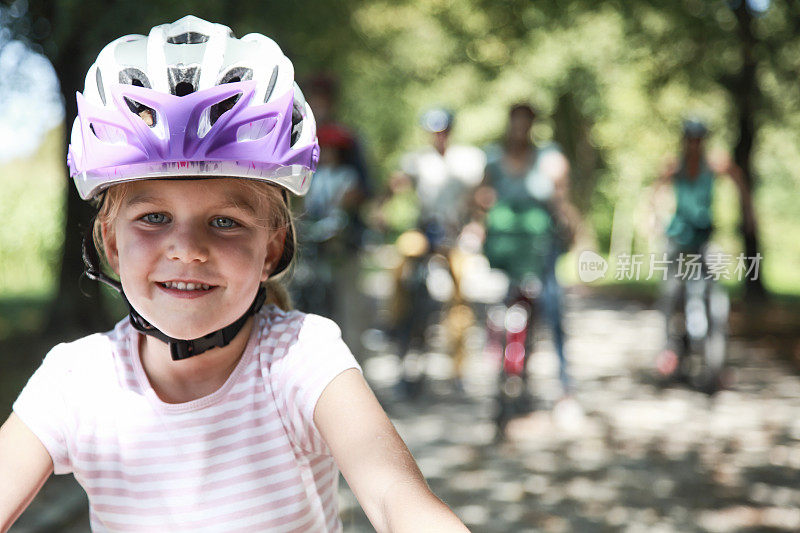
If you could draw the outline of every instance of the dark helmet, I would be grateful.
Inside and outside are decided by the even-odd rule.
[[[704,121],[696,118],[688,118],[683,121],[683,136],[687,139],[704,139],[710,131]]]
[[[532,122],[536,119],[537,113],[535,109],[532,105],[527,102],[519,102],[511,106],[509,110],[509,116],[512,116],[518,113],[522,114]]]

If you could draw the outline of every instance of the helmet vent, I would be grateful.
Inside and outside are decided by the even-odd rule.
[[[135,114],[142,118],[143,121],[151,128],[156,125],[156,114],[154,109],[141,103],[124,96],[124,99],[130,110]]]
[[[106,105],[106,98],[103,84],[102,80],[102,76],[99,67],[96,71],[96,84],[98,92],[102,101],[103,105]]]
[[[138,86],[140,87],[151,88],[151,85],[146,74],[140,70],[135,68],[130,67],[122,70],[119,74],[119,83]]]
[[[264,102],[267,103],[272,93],[276,83],[278,74],[278,66],[276,65],[273,69],[267,88],[265,93],[265,97]]]
[[[237,131],[237,142],[245,142],[260,139],[266,136],[273,131],[277,123],[275,118],[270,117],[244,124]]]
[[[207,42],[209,40],[209,36],[201,33],[195,32],[185,32],[180,34],[172,36],[167,39],[167,43],[172,44],[199,44]]]
[[[230,110],[234,106],[241,96],[241,94],[237,94],[211,106],[209,117],[210,125],[213,126],[222,114]],[[232,69],[223,77],[223,81],[219,84],[226,83],[233,83],[241,81],[241,79],[238,74],[237,69]],[[248,73],[252,76],[252,70]],[[242,71],[248,70],[250,69],[242,69]]]
[[[218,83],[219,84],[229,83],[242,81],[246,81],[252,79],[253,75],[252,69],[245,67],[234,67],[227,71]]]
[[[170,93],[179,96],[184,96],[193,92],[199,84],[200,70],[197,66],[188,67],[181,65],[168,67],[167,72],[168,82],[170,89]]]
[[[221,116],[226,112],[232,109],[241,96],[240,94],[233,96],[228,98],[210,107],[210,124],[213,126],[219,118]]]
[[[89,127],[94,136],[102,142],[108,144],[125,144],[127,139],[123,130],[109,124],[95,123],[90,123]]]
[[[290,146],[293,146],[297,141],[302,131],[303,118],[302,113],[299,102],[296,99],[293,104],[292,115],[292,128],[291,135]]]
[[[194,92],[194,88],[191,83],[183,81],[176,84],[174,91],[175,95],[180,97]]]

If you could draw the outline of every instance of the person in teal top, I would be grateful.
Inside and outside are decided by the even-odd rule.
[[[713,187],[716,176],[721,175],[730,176],[739,190],[743,215],[742,223],[751,229],[755,223],[750,194],[748,194],[742,171],[725,153],[716,152],[707,157],[705,149],[705,140],[708,134],[708,128],[701,120],[688,119],[683,122],[683,149],[680,158],[670,162],[662,173],[656,189],[671,186],[675,197],[675,211],[666,229],[667,243],[667,255],[671,269],[664,288],[664,311],[667,335],[667,346],[658,357],[657,370],[665,376],[673,375],[679,367],[678,347],[679,339],[671,338],[669,325],[680,299],[681,283],[677,270],[681,254],[700,254],[705,262],[706,248],[713,230],[713,215],[712,211]]]
[[[705,159],[700,159],[696,170],[697,174],[692,176],[685,159],[672,178],[676,202],[676,210],[666,230],[667,237],[679,248],[685,250],[700,250],[710,237],[712,228],[712,216],[711,211],[714,174]]]
[[[528,103],[511,106],[506,136],[502,144],[487,147],[487,163],[484,182],[475,195],[476,205],[485,211],[485,233],[484,252],[493,268],[503,270],[509,277],[512,291],[522,283],[527,276],[534,275],[542,282],[542,304],[544,313],[553,330],[553,338],[560,365],[560,378],[566,395],[570,394],[571,387],[564,350],[564,334],[562,324],[561,290],[555,275],[556,260],[570,245],[580,217],[568,197],[569,163],[555,143],[538,146],[531,141],[531,129],[536,114]]]

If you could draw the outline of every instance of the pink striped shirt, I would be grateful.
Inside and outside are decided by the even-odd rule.
[[[269,305],[258,314],[244,354],[225,384],[213,394],[187,403],[170,404],[160,401],[146,378],[138,352],[138,335],[125,318],[109,333],[92,335],[71,343],[58,345],[47,355],[14,404],[14,412],[38,436],[52,457],[56,474],[73,473],[89,496],[92,531],[227,531],[342,531],[337,508],[338,469],[313,420],[314,407],[324,388],[343,370],[359,367],[332,321],[316,315],[282,311]]]

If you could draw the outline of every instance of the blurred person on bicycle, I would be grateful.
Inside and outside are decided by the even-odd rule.
[[[562,387],[562,398],[569,398],[572,388],[564,347],[562,297],[555,270],[557,259],[572,243],[580,218],[577,210],[569,198],[569,163],[555,143],[535,144],[532,140],[531,131],[536,115],[532,105],[521,103],[510,108],[505,138],[502,142],[487,148],[487,166],[483,183],[475,192],[476,207],[485,213],[485,235],[484,252],[492,267],[504,271],[509,278],[508,306],[522,299],[532,300],[529,295],[531,282],[536,286],[537,298],[541,303],[545,317],[551,328],[555,351],[559,361],[559,377]],[[529,353],[533,342],[532,320],[528,319],[525,352]],[[523,381],[526,373],[524,367],[528,359],[526,354],[521,371]],[[523,394],[528,395],[526,386]]]
[[[733,162],[728,154],[722,151],[715,151],[707,155],[705,144],[709,131],[705,122],[693,117],[684,119],[682,129],[682,150],[680,155],[667,161],[655,188],[654,198],[659,197],[659,192],[671,186],[675,202],[674,211],[666,228],[666,254],[669,270],[664,289],[663,302],[666,336],[666,346],[658,356],[656,364],[658,372],[665,377],[677,377],[683,371],[681,367],[681,355],[685,353],[683,336],[676,335],[671,323],[683,297],[684,285],[679,268],[686,258],[693,256],[699,258],[702,264],[702,272],[699,277],[704,281],[708,281],[709,241],[714,228],[712,206],[714,181],[718,175],[731,177],[739,192],[742,210],[742,222],[746,228],[754,228],[755,220],[751,201],[741,168]],[[719,384],[707,383],[715,389]]]
[[[372,195],[373,191],[371,179],[366,162],[363,140],[354,130],[339,119],[339,82],[337,77],[331,74],[320,73],[311,77],[307,84],[306,96],[310,105],[314,105],[314,109],[319,109],[317,121],[318,129],[347,139],[347,141],[337,143],[339,164],[348,166],[355,171],[356,180],[347,199],[347,213],[350,218],[348,237],[354,247],[360,247],[365,226],[362,219],[361,210],[365,203]]]
[[[444,322],[454,361],[455,385],[460,390],[465,352],[464,337],[467,328],[472,322],[471,309],[464,302],[459,290],[461,257],[458,246],[459,237],[469,218],[472,192],[482,179],[485,166],[485,154],[477,147],[451,143],[450,138],[454,123],[454,113],[448,109],[437,107],[425,112],[421,118],[421,126],[430,136],[430,144],[402,157],[400,173],[394,175],[392,181],[393,188],[401,191],[410,187],[416,192],[419,208],[416,229],[401,235],[396,243],[405,260],[398,277],[395,321],[400,343],[400,355],[404,360],[413,343],[424,343],[424,334],[436,305],[432,303],[431,293],[436,293],[437,299],[445,304],[446,310]],[[408,272],[410,263],[418,266],[416,275]],[[404,383],[410,381],[406,375]]]
[[[318,231],[308,234],[306,243],[300,242],[302,254],[303,244],[307,244],[306,251],[313,254],[316,249],[327,248],[327,258],[322,256],[324,269],[318,272],[335,296],[327,298],[329,304],[322,304],[341,327],[345,340],[357,356],[362,352],[361,332],[370,319],[371,310],[360,290],[361,254],[364,244],[366,228],[362,213],[373,192],[370,175],[367,167],[363,141],[356,131],[339,118],[340,83],[337,75],[322,72],[311,76],[307,81],[306,97],[310,105],[320,111],[316,114],[320,147],[320,158],[316,175],[320,178],[314,181],[304,204],[306,222],[317,227]],[[313,291],[309,292],[319,300],[325,291]],[[313,265],[312,261],[304,263],[307,267]]]
[[[299,210],[298,225],[303,231],[302,237],[298,239],[299,251],[304,263],[298,265],[293,276],[293,299],[296,306],[301,309],[312,308],[322,315],[337,321],[347,337],[347,332],[352,319],[345,306],[352,307],[353,299],[350,295],[355,289],[352,282],[357,271],[358,261],[352,259],[352,213],[359,199],[357,169],[346,161],[346,153],[352,149],[355,140],[350,131],[336,123],[327,123],[318,127],[317,134],[320,150],[320,157],[315,175],[317,179],[312,182]],[[347,339],[353,342],[357,339]]]

